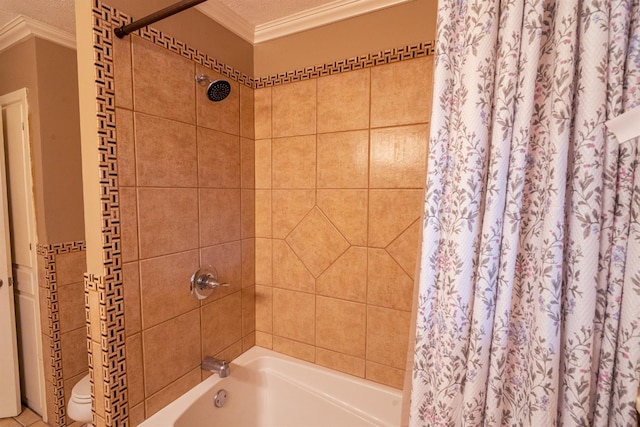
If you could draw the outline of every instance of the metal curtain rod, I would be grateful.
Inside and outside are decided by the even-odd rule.
[[[127,35],[141,28],[190,8],[198,4],[202,3],[207,0],[183,0],[131,23],[115,29],[114,32],[118,38],[123,38]]]

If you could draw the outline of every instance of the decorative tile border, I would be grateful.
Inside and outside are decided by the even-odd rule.
[[[280,85],[314,78],[382,65],[400,61],[412,59],[435,54],[435,42],[426,42],[383,51],[373,54],[364,55],[330,63],[283,73],[276,74],[255,79],[253,87],[254,89]]]
[[[98,146],[101,200],[103,276],[85,275],[85,292],[87,312],[87,331],[89,338],[89,361],[94,394],[96,386],[100,386],[104,396],[104,413],[96,413],[95,400],[93,398],[94,421],[99,417],[103,419],[105,426],[128,426],[128,410],[125,354],[124,301],[120,232],[119,198],[116,153],[114,76],[113,61],[113,28],[130,21],[130,18],[103,4],[98,0],[93,0],[94,25],[93,30],[93,39],[98,130]],[[89,292],[97,292],[99,299],[100,337],[92,336],[89,312]],[[100,364],[101,379],[95,377],[96,364]],[[99,358],[94,346],[95,342],[99,343]]]
[[[46,308],[47,330],[41,332],[50,339],[45,343],[50,349],[50,359],[43,362],[50,365],[52,375],[48,380],[53,384],[53,398],[54,408],[49,408],[55,415],[55,420],[48,420],[56,426],[66,426],[66,410],[63,383],[62,358],[61,351],[57,275],[56,266],[56,255],[86,250],[85,242],[81,241],[70,242],[47,245],[37,244],[37,255],[44,258],[44,289],[46,293]],[[41,317],[45,314],[41,307]]]
[[[88,351],[89,368],[91,381],[92,407],[94,415],[93,424],[98,425],[117,426],[128,425],[128,408],[126,374],[126,363],[124,341],[125,337],[124,322],[124,298],[122,294],[122,282],[105,276],[96,276],[92,274],[85,274],[85,308],[89,319],[91,309],[90,305],[91,293],[96,294],[99,302],[98,312],[99,322],[99,334],[94,337],[89,321],[87,325]],[[96,396],[103,398],[104,412],[98,412]]]

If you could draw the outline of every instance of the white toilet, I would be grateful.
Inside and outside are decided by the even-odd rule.
[[[87,427],[92,427],[91,393],[90,378],[90,374],[88,374],[80,380],[72,389],[72,394],[67,407],[67,414],[69,418],[83,423],[87,423]]]

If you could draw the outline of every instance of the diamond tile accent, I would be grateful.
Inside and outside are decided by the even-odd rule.
[[[421,221],[417,220],[394,241],[387,247],[387,251],[402,268],[412,279],[414,278],[417,259],[419,239],[420,235],[420,227]]]
[[[349,246],[349,244],[336,228],[321,212],[318,208],[314,208],[291,233],[286,240],[294,251],[316,278],[333,263]]]
[[[317,294],[357,302],[366,302],[367,282],[367,248],[352,246],[335,262],[317,279],[316,288]]]
[[[368,190],[318,190],[317,195],[317,205],[327,216],[330,220],[347,239],[353,245],[362,246],[366,246],[367,242],[367,214]]]
[[[393,259],[385,249],[371,248],[368,251],[368,270],[367,303],[375,306],[391,308],[399,310],[410,311],[413,294],[414,282]]]
[[[285,241],[281,240],[273,240],[273,257],[274,261],[273,272],[273,285],[277,287],[313,293],[315,290],[315,279],[309,271]]]
[[[420,217],[421,207],[423,200],[423,190],[399,190],[370,190],[369,195],[369,215],[368,246],[373,247],[385,248],[401,234],[415,221]]]
[[[272,204],[273,238],[285,238],[300,222],[311,210],[314,207],[316,194],[315,190],[272,190]]]

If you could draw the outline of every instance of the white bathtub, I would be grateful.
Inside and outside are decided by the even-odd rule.
[[[211,376],[144,422],[141,427],[159,427],[163,426],[190,427],[206,426],[211,427],[347,427],[374,426],[395,427],[400,425],[401,409],[401,392],[397,390],[302,361],[259,347],[253,347],[230,363],[232,373],[226,378]],[[228,392],[226,404],[221,409],[214,406],[214,396],[221,388]]]

